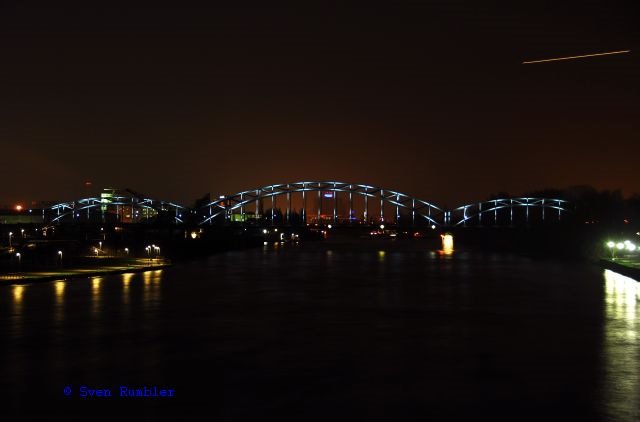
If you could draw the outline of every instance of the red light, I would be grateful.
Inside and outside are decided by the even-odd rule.
[[[23,206],[21,205],[16,205],[15,208],[16,211],[21,211],[23,210]]]

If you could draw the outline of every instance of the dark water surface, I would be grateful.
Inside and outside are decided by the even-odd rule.
[[[152,272],[0,288],[0,400],[3,416],[44,420],[168,420],[428,420],[593,420],[632,421],[640,416],[640,341],[637,282],[586,264],[536,260],[508,255],[457,252],[451,257],[427,250],[421,242],[308,243],[226,253],[201,261]],[[176,398],[118,398],[120,385],[138,388],[155,385],[176,390]],[[113,390],[113,397],[79,398],[80,386]],[[65,385],[73,388],[71,398],[62,394]]]

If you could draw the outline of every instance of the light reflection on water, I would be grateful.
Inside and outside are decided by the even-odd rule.
[[[604,391],[607,413],[618,420],[640,420],[639,408],[640,392],[640,343],[638,339],[638,331],[640,324],[637,302],[640,297],[640,288],[637,281],[606,269],[604,273],[605,283],[605,325],[604,348],[605,370]]]
[[[290,377],[299,373],[294,364],[281,379],[276,376],[287,369],[283,357],[313,374],[305,383],[320,379],[322,388],[341,391],[340,402],[355,398],[342,385],[361,381],[370,390],[355,397],[367,409],[373,401],[369,396],[379,390],[407,404],[422,403],[431,396],[418,391],[436,391],[449,400],[473,401],[497,398],[525,397],[520,403],[549,395],[548,391],[569,391],[570,408],[600,408],[613,420],[636,420],[640,393],[640,307],[638,282],[609,271],[588,271],[590,290],[575,275],[582,266],[548,264],[494,255],[465,258],[465,251],[444,257],[434,250],[401,250],[379,246],[361,251],[337,247],[320,255],[313,249],[284,247],[214,256],[207,265],[195,263],[172,269],[63,281],[0,289],[0,303],[6,303],[6,315],[0,306],[0,318],[9,321],[0,336],[9,339],[5,352],[13,358],[0,363],[12,379],[41,379],[41,368],[60,368],[62,384],[71,365],[94,369],[96,383],[107,377],[110,370],[92,367],[94,354],[113,368],[138,369],[140,361],[118,358],[103,346],[117,338],[141,356],[157,356],[158,362],[178,360],[195,372],[213,367],[209,356],[214,355],[258,368],[254,373],[232,367],[225,374],[237,383],[229,397],[242,397],[248,387],[257,395],[272,389],[247,386],[246,379],[256,376],[258,386],[280,382],[281,391],[289,387]],[[393,377],[408,386],[404,392],[394,392],[387,380]],[[56,342],[49,342],[48,320],[53,316],[56,327]],[[86,338],[88,346],[76,353],[73,337]],[[584,316],[597,315],[593,330],[578,314],[585,309]],[[594,383],[581,383],[580,375],[598,373]],[[152,378],[162,371],[149,362],[148,373]],[[195,350],[203,350],[202,359],[191,365]],[[186,343],[179,351],[173,346],[177,338]],[[318,342],[309,340],[310,329],[318,333]],[[45,366],[32,366],[32,356],[41,360]],[[586,349],[593,359],[578,359]],[[597,404],[584,399],[597,395]],[[236,351],[250,350],[237,359]],[[24,358],[23,365],[8,364]],[[439,384],[430,384],[432,373]],[[246,403],[236,398],[239,408]],[[598,305],[587,309],[586,303]]]
[[[91,304],[92,302],[91,312],[94,317],[98,317],[101,310],[101,285],[102,277],[95,277],[91,279],[92,289],[92,299]]]
[[[21,309],[25,287],[22,285],[17,285],[13,286],[13,299],[14,306],[17,312],[20,308]]]
[[[129,290],[130,284],[134,276],[134,273],[126,273],[122,274],[123,296],[123,304],[128,305],[130,301],[130,294]]]
[[[54,322],[59,325],[64,319],[64,298],[66,282],[64,281],[56,281],[53,285],[55,294],[54,313]]]
[[[163,270],[155,270],[153,271],[149,271],[142,273],[143,281],[143,302],[146,309],[148,310],[160,302],[160,283],[162,279]]]

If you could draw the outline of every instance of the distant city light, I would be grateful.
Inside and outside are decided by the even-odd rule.
[[[441,235],[442,243],[442,251],[445,255],[449,255],[453,254],[454,249],[453,246],[454,246],[453,235],[447,233],[443,235]]]
[[[15,206],[15,210],[17,211],[21,211],[23,210],[23,206],[19,204]]]

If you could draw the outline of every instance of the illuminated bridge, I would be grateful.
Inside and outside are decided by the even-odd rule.
[[[398,225],[465,226],[490,225],[497,226],[527,224],[561,220],[563,215],[570,211],[569,203],[561,199],[539,198],[508,198],[463,205],[452,210],[446,210],[430,202],[390,189],[368,185],[331,181],[309,181],[265,186],[218,198],[195,210],[199,224],[213,224],[220,221],[238,221],[265,220],[273,224],[290,224],[297,221],[308,223],[333,224],[355,223],[370,224],[388,223]]]
[[[179,224],[184,222],[185,215],[190,212],[184,206],[171,202],[137,197],[133,195],[127,196],[108,195],[99,198],[93,197],[58,203],[42,210],[43,221],[53,223],[85,222],[108,223],[143,223],[163,221]]]
[[[220,197],[193,209],[172,202],[134,196],[106,195],[58,203],[42,210],[43,222],[58,224],[81,222],[140,224],[161,222],[175,224],[206,225],[238,223],[259,225],[334,224],[386,224],[402,226],[458,227],[475,226],[507,226],[537,224],[552,221],[560,221],[571,209],[570,203],[562,199],[525,197],[497,199],[481,202],[466,204],[450,210],[446,210],[432,203],[395,190],[368,185],[333,181],[306,181],[292,183],[269,185]]]

